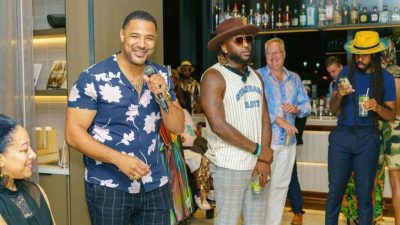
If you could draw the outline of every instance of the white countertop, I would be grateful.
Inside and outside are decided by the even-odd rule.
[[[38,166],[38,170],[39,174],[52,174],[65,175],[69,175],[69,168],[62,168],[57,165],[47,164],[41,164]]]
[[[315,116],[310,116],[307,118],[307,122],[306,125],[315,126],[336,126],[337,122],[337,118],[336,117],[328,116],[321,116],[323,117]],[[205,124],[206,119],[204,114],[194,114],[193,113],[192,118],[195,124],[199,123],[200,122],[204,122]]]
[[[335,117],[325,116],[319,117],[321,116],[309,116],[307,119],[306,125],[313,126],[336,126],[337,124],[337,118]]]

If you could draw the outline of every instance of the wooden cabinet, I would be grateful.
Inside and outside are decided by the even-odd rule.
[[[70,207],[69,200],[70,202],[69,195],[69,176],[65,174],[56,174],[42,173],[47,171],[42,171],[39,176],[40,185],[42,186],[48,197],[51,209],[55,220],[58,225],[69,225],[69,213]]]

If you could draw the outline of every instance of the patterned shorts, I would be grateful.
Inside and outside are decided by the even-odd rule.
[[[400,116],[397,116],[395,121],[383,121],[380,123],[381,127],[382,137],[383,135],[382,144],[382,150],[384,154],[387,165],[389,170],[393,170],[400,169]]]

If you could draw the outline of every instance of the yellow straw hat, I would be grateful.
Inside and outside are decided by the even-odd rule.
[[[355,35],[354,40],[349,41],[344,45],[344,49],[348,52],[354,54],[373,54],[384,50],[389,46],[387,40],[386,40],[382,38],[380,40],[378,32],[373,31],[358,31]]]

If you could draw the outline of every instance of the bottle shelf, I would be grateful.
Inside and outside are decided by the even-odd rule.
[[[325,52],[325,55],[344,55],[348,53],[343,51],[338,51],[336,52]]]
[[[67,96],[68,94],[68,90],[66,89],[53,89],[51,90],[35,90],[35,96]]]
[[[35,30],[33,31],[33,35],[34,37],[49,36],[58,36],[62,37],[65,36],[66,32],[66,29],[64,28],[57,28],[53,29],[49,29],[39,30]]]
[[[373,23],[357,24],[353,24],[337,26],[325,26],[319,27],[317,28],[321,31],[327,31],[346,30],[353,30],[362,29],[381,28],[387,28],[400,27],[400,22],[394,22],[392,23]]]
[[[317,32],[319,31],[318,28],[306,27],[291,27],[289,28],[280,28],[268,29],[264,29],[259,32],[260,35],[265,34],[270,34],[287,33],[291,33],[308,32]]]
[[[400,27],[400,22],[395,22],[397,23],[392,22],[394,23],[372,23],[358,24],[354,24],[335,26],[329,26],[307,27],[296,27],[282,28],[266,29],[262,29],[259,33],[260,35],[269,34],[290,33],[308,32],[329,31],[353,30],[363,29],[380,28],[391,28]]]

